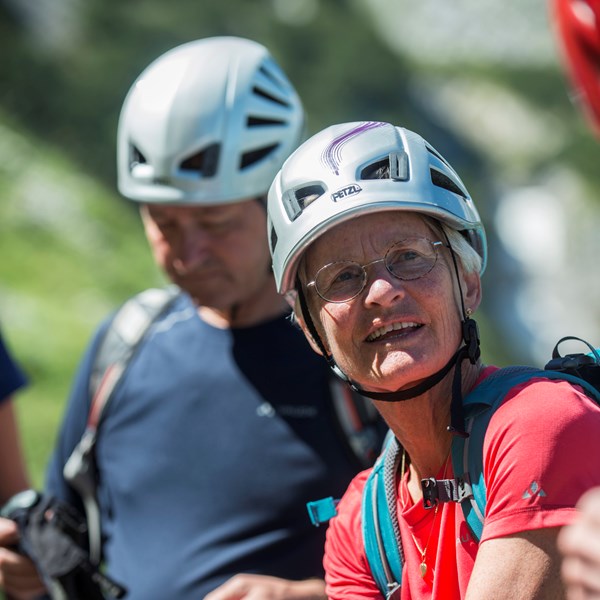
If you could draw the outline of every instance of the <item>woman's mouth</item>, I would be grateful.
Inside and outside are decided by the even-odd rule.
[[[392,332],[400,331],[409,332],[406,330],[413,330],[417,328],[421,327],[421,325],[415,322],[396,322],[391,324],[384,326],[376,330],[367,336],[366,341],[368,342],[372,342],[381,338]]]

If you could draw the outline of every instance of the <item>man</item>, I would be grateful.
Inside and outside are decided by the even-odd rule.
[[[128,599],[325,598],[322,571],[323,533],[311,526],[304,503],[319,497],[340,494],[360,466],[341,435],[333,413],[328,372],[312,354],[301,333],[290,324],[286,304],[275,289],[266,237],[265,195],[275,173],[300,140],[304,115],[296,92],[264,47],[248,40],[227,37],[194,41],[171,50],[149,66],[134,83],[122,107],[118,135],[118,181],[121,194],[139,204],[144,227],[155,261],[182,291],[153,324],[115,391],[101,423],[95,454],[103,538],[103,555],[109,575],[128,589]],[[86,426],[91,365],[107,326],[106,322],[94,339],[78,373],[48,477],[48,492],[75,504],[79,501],[65,480],[62,470]]]

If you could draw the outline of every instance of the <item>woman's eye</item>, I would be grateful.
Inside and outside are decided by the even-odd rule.
[[[332,284],[338,283],[342,283],[350,281],[360,276],[355,270],[351,269],[347,269],[338,273],[334,279]]]
[[[405,264],[418,259],[422,257],[418,252],[412,249],[407,249],[405,250],[399,250],[388,257],[388,264],[395,265]]]

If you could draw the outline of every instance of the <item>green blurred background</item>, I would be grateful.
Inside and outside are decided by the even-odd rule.
[[[265,43],[286,71],[304,100],[310,134],[332,123],[350,120],[389,120],[420,132],[454,164],[474,197],[487,224],[492,259],[484,279],[484,306],[477,316],[481,326],[485,361],[505,364],[510,361],[543,362],[559,335],[578,334],[600,345],[600,321],[595,260],[599,253],[598,223],[600,175],[597,144],[570,99],[544,1],[523,0],[508,6],[486,0],[419,0],[244,0],[128,0],[0,0],[0,318],[3,334],[32,381],[17,401],[26,452],[35,485],[42,485],[43,473],[79,358],[98,322],[132,293],[163,281],[150,257],[135,208],[119,198],[115,188],[115,134],[120,105],[132,81],[149,62],[173,46],[208,35],[240,35]]]

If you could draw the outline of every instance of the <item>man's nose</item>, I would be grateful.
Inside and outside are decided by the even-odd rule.
[[[202,228],[195,225],[188,225],[180,228],[180,236],[175,263],[177,268],[186,271],[190,271],[201,266],[207,259],[210,254],[211,240],[210,234]]]

